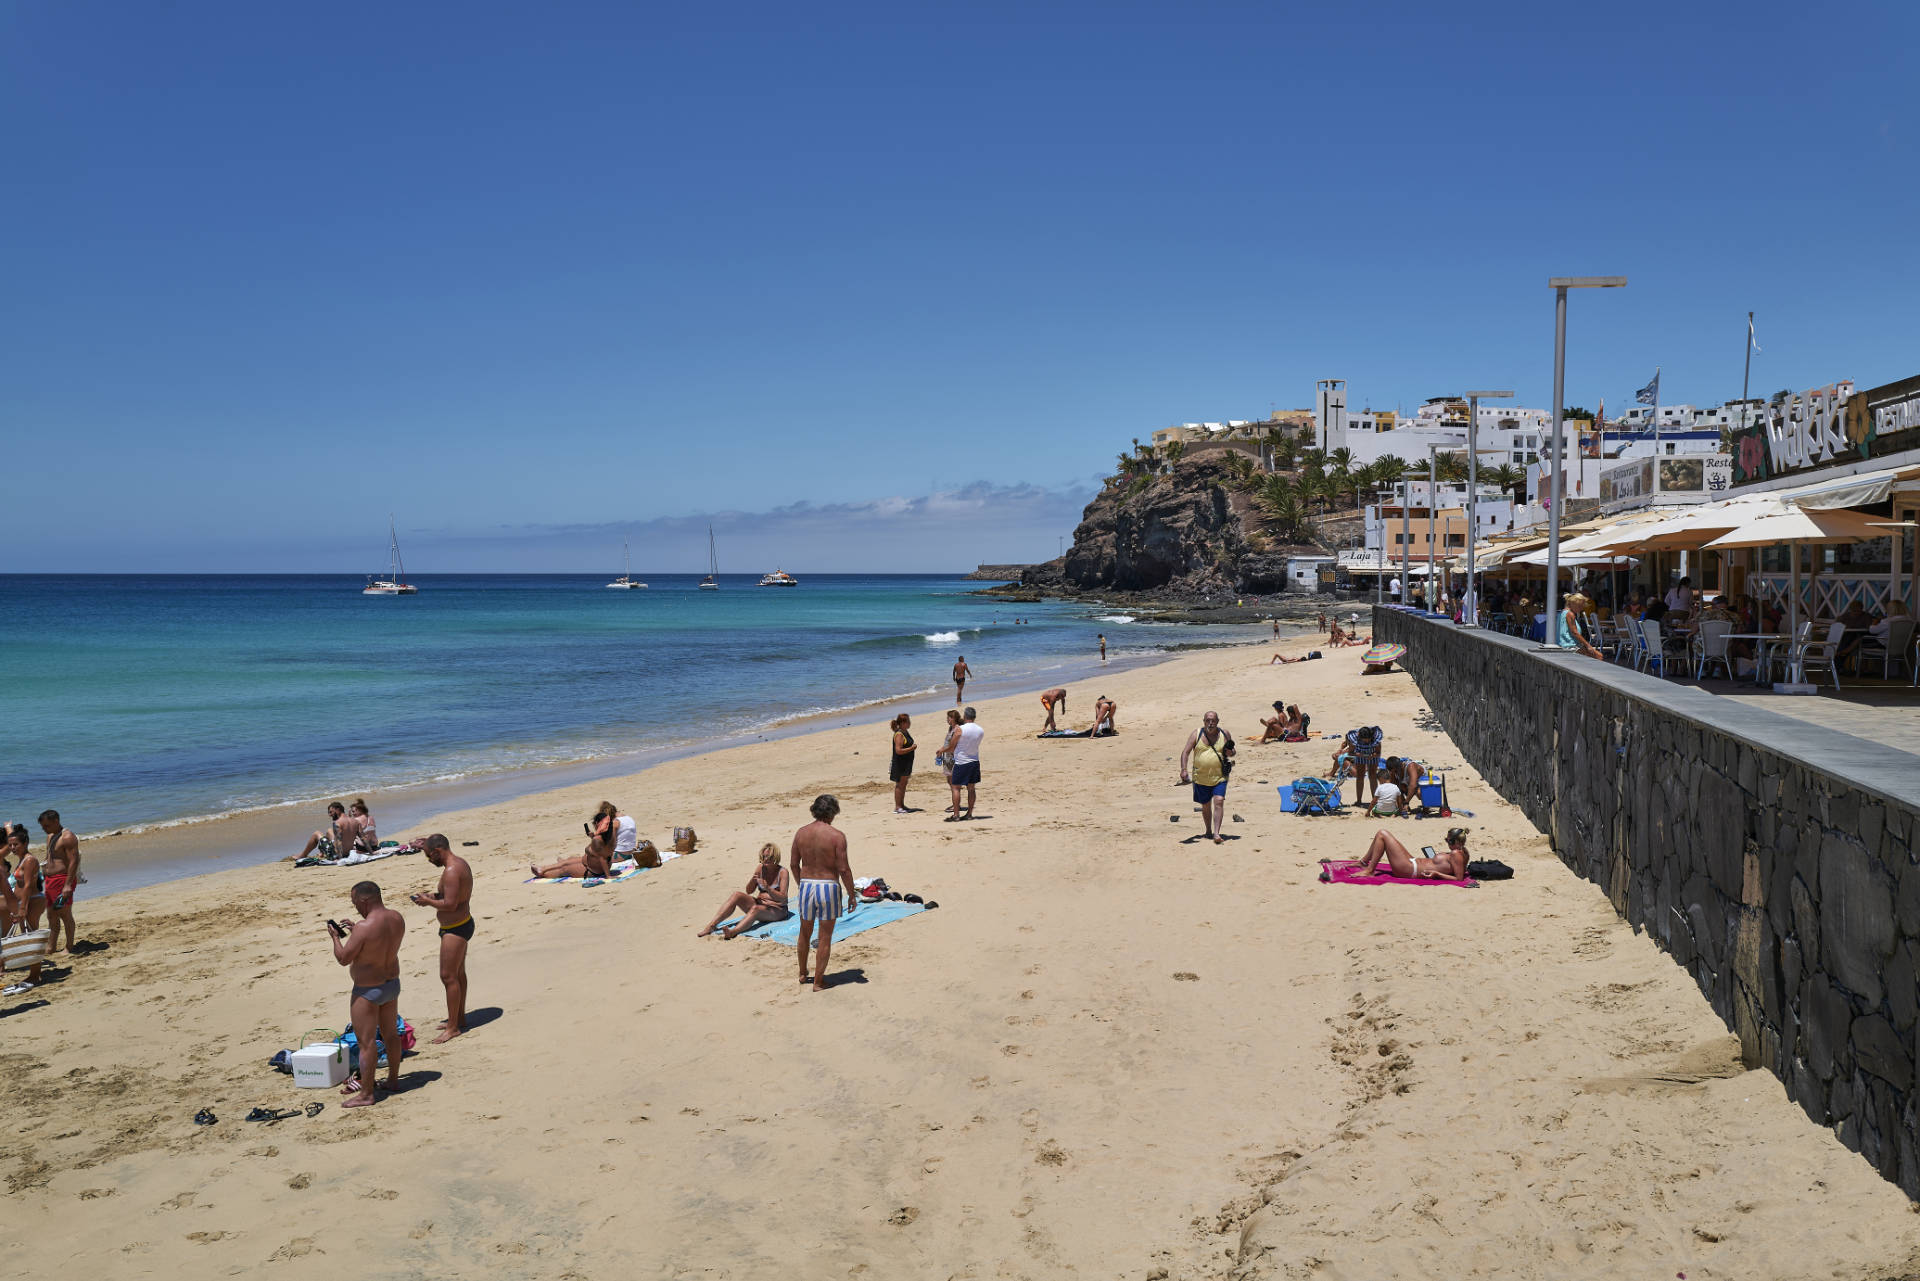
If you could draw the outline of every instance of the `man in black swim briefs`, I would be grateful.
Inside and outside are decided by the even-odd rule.
[[[952,678],[956,686],[956,706],[962,702],[966,680],[971,676],[971,672],[963,656],[958,656],[952,670]]]
[[[432,1039],[437,1045],[463,1033],[467,988],[466,953],[475,929],[471,907],[472,875],[468,862],[452,852],[448,839],[438,832],[425,838],[421,845],[428,862],[441,869],[440,881],[434,892],[413,894],[413,903],[434,908],[438,917],[440,948],[440,974],[446,993],[448,1015],[441,1034]]]

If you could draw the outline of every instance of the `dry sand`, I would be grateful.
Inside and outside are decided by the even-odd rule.
[[[1792,1106],[1770,1075],[1740,1070],[1734,1043],[1682,972],[1550,856],[1541,837],[1465,769],[1405,675],[1361,680],[1352,650],[1308,666],[1269,668],[1265,646],[1197,654],[1103,682],[1121,704],[1119,739],[1034,741],[1041,711],[1030,695],[983,705],[985,779],[978,822],[945,825],[927,718],[911,817],[891,814],[883,723],[745,747],[439,820],[476,866],[475,1032],[407,1059],[409,1091],[356,1114],[265,1069],[264,1059],[308,1028],[344,1022],[346,980],[328,953],[321,917],[346,914],[350,869],[247,868],[80,904],[83,936],[109,943],[41,992],[0,1004],[6,1108],[4,1250],[15,1275],[134,1276],[873,1277],[1880,1277],[1920,1269],[1920,1222],[1903,1196]],[[1174,763],[1185,735],[1209,706],[1249,745],[1259,710],[1284,694],[1325,729],[1381,723],[1390,746],[1451,769],[1451,799],[1473,811],[1474,852],[1513,863],[1516,879],[1475,889],[1319,885],[1316,858],[1360,854],[1374,821],[1280,815],[1272,785],[1325,769],[1326,744],[1243,746],[1224,846],[1205,843]],[[762,840],[788,840],[817,791],[840,795],[855,871],[940,900],[942,909],[840,943],[827,993],[801,990],[791,950],[755,940],[696,939],[695,931],[746,876]],[[663,846],[675,823],[699,828],[700,851],[617,887],[523,886],[524,864],[574,849],[581,820],[605,794]],[[424,1025],[441,1017],[430,912],[409,907],[402,1013]],[[406,857],[367,868],[397,905],[433,871]],[[264,1128],[241,1121],[248,1109],[320,1100],[327,1111]],[[1412,845],[1437,843],[1443,822],[1391,822]],[[1084,725],[1096,685],[1074,687],[1071,719]]]

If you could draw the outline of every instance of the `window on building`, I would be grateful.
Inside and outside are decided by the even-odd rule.
[[[1463,548],[1465,545],[1465,536],[1461,533],[1448,533],[1446,536],[1446,546],[1453,548]]]

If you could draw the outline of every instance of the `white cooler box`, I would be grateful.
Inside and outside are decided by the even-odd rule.
[[[290,1057],[295,1087],[301,1088],[328,1088],[343,1085],[349,1074],[350,1064],[346,1046],[335,1042],[322,1042],[308,1045],[295,1051]]]

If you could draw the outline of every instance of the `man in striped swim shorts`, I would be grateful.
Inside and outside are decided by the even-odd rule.
[[[794,901],[799,921],[797,951],[801,984],[809,982],[808,955],[816,924],[818,928],[818,943],[814,953],[812,984],[814,992],[826,990],[827,969],[833,932],[841,914],[857,903],[845,835],[832,825],[841,805],[833,795],[823,793],[809,807],[814,821],[798,830],[791,845],[790,866],[798,885]]]

